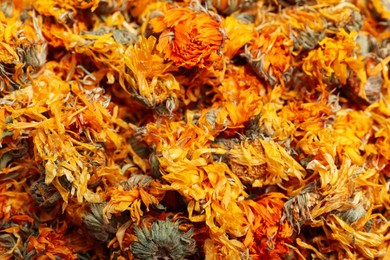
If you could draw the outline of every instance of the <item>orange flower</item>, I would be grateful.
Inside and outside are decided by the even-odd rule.
[[[109,202],[103,210],[103,217],[106,221],[111,218],[112,214],[120,213],[129,210],[131,218],[134,222],[140,222],[143,212],[141,208],[142,203],[148,212],[151,205],[157,206],[164,195],[166,193],[160,189],[161,185],[158,181],[153,180],[151,176],[136,174],[130,177],[127,181],[120,182],[118,186],[110,187],[107,191],[107,197],[109,197]]]
[[[320,47],[309,52],[308,56],[303,59],[302,70],[308,75],[312,77],[318,78],[320,85],[329,84],[335,77],[341,84],[345,85],[352,72],[354,72],[360,80],[359,97],[366,99],[364,87],[367,80],[367,76],[364,67],[364,63],[361,57],[357,57],[357,47],[355,40],[357,32],[348,33],[342,28],[337,34],[337,38],[335,39],[328,37],[325,38],[319,43]]]
[[[294,234],[292,228],[286,221],[281,221],[285,196],[283,194],[274,192],[276,193],[268,193],[266,197],[264,197],[258,201],[248,200],[244,200],[241,204],[246,214],[245,214],[251,224],[251,228],[246,237],[244,243],[249,248],[251,255],[251,259],[279,259],[288,252],[288,246],[284,243],[290,241],[290,237]]]
[[[221,58],[220,52],[223,47],[224,37],[224,32],[220,25],[220,17],[210,11],[202,10],[202,7],[194,6],[195,7],[172,8],[166,11],[163,16],[154,18],[150,22],[153,27],[154,32],[161,33],[157,47],[158,50],[163,52],[165,59],[172,60],[178,67],[184,67],[188,69],[197,66],[200,68],[207,68],[218,62]]]
[[[224,51],[225,57],[230,59],[233,58],[244,45],[254,40],[256,36],[255,28],[253,24],[247,24],[239,20],[235,16],[231,15],[224,20],[228,37],[229,37],[224,47]]]
[[[279,83],[283,86],[291,80],[293,71],[292,62],[293,60],[292,51],[294,43],[293,40],[289,39],[279,24],[267,24],[261,31],[259,35],[251,45],[246,49],[245,56],[257,74],[262,78],[272,85],[276,85]]]
[[[64,226],[56,230],[50,229],[52,228],[42,226],[39,228],[39,232],[38,236],[30,236],[28,240],[27,249],[28,255],[34,259],[42,260],[47,259],[55,259],[57,258],[70,260],[73,259],[77,259],[77,255],[72,253],[74,252],[72,247],[67,244],[66,238],[64,234],[66,230],[66,224]]]

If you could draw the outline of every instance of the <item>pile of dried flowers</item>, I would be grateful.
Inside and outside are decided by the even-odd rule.
[[[160,1],[154,0],[1,0],[0,8],[0,259],[375,259],[389,259],[390,249],[390,2],[386,0],[205,0]]]

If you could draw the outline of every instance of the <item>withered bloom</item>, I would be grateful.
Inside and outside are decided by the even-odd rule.
[[[291,80],[294,70],[292,63],[293,59],[292,52],[295,43],[286,34],[281,28],[280,24],[276,23],[272,24],[271,23],[264,25],[256,40],[247,47],[242,55],[246,58],[248,62],[259,77],[262,78],[272,86],[279,84],[283,86]]]
[[[221,18],[216,14],[204,9],[199,3],[194,2],[193,6],[180,8],[171,8],[165,11],[163,16],[160,16],[153,19],[150,22],[153,27],[154,32],[161,33],[157,47],[158,50],[163,52],[165,59],[172,61],[178,66],[187,68],[188,69],[197,66],[200,68],[209,68],[222,59],[220,54],[223,46],[224,38],[224,32],[221,26]]]
[[[90,235],[99,241],[104,242],[109,242],[114,236],[117,230],[121,223],[122,217],[111,217],[110,222],[106,221],[103,217],[103,208],[105,207],[105,203],[91,203],[90,206],[90,212],[86,213],[83,217],[83,223],[88,231]]]
[[[281,223],[285,218],[290,222],[291,226],[299,233],[303,224],[307,221],[313,219],[310,212],[313,207],[319,202],[320,196],[316,191],[317,182],[313,182],[308,185],[297,195],[291,198],[284,204],[283,215],[281,219]]]
[[[385,259],[390,253],[390,195],[389,191],[390,139],[390,0],[185,0],[181,1],[127,0],[0,0],[0,259],[119,259],[190,259],[202,257],[206,259]]]
[[[195,240],[192,238],[193,230],[191,229],[185,233],[180,230],[180,220],[175,222],[169,219],[155,221],[149,228],[145,226],[145,222],[142,228],[134,227],[138,241],[132,243],[131,251],[135,257],[141,260],[160,259],[166,259],[181,260],[195,253]]]
[[[31,195],[34,200],[34,203],[40,207],[47,208],[54,206],[61,200],[61,196],[57,189],[55,188],[53,184],[46,184],[44,178],[42,177],[36,181],[31,185],[30,189]]]
[[[283,13],[283,25],[288,26],[289,28],[289,36],[294,42],[294,50],[310,50],[315,48],[318,44],[325,36],[325,31],[327,24],[326,20],[321,15],[318,11],[310,9],[306,7],[300,7],[292,10],[288,9]]]
[[[5,225],[1,228],[3,228],[0,232],[0,258],[3,259],[22,259],[22,239],[19,233],[20,231],[18,226],[10,224],[13,226]],[[7,228],[3,227],[7,226]]]
[[[73,260],[77,259],[77,254],[75,254],[72,246],[68,243],[64,233],[66,229],[66,224],[59,228],[54,229],[41,225],[39,228],[39,232],[29,237],[27,242],[26,240],[25,251],[26,255],[25,255],[24,259],[60,259]]]
[[[348,3],[341,3],[337,5],[325,8],[320,11],[323,16],[327,19],[328,23],[328,29],[334,30],[336,32],[342,28],[348,33],[356,31],[360,31],[363,23],[363,18],[358,9],[355,5]]]

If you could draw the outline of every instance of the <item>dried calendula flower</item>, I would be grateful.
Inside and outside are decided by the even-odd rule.
[[[352,32],[356,32],[360,30],[363,22],[363,18],[359,11],[358,7],[351,3],[344,2],[337,5],[319,9],[319,11],[324,18],[328,21],[328,29],[332,30],[336,32],[343,28],[348,33]]]
[[[285,243],[290,242],[290,238],[293,234],[293,230],[287,221],[282,220],[283,206],[285,197],[282,193],[270,192],[260,199],[255,201],[249,200],[242,201],[240,204],[244,209],[251,227],[246,236],[244,243],[249,248],[251,259],[285,259],[283,258],[289,250]]]
[[[126,181],[122,181],[116,186],[108,188],[106,196],[109,198],[108,204],[103,208],[103,215],[106,221],[111,218],[113,214],[121,213],[129,210],[132,221],[139,223],[143,215],[143,211],[141,208],[141,203],[146,206],[146,211],[150,211],[150,206],[158,207],[159,203],[165,192],[160,189],[161,185],[159,181],[155,180],[150,176],[138,174],[134,174]]]
[[[132,243],[131,250],[135,257],[141,260],[160,259],[171,259],[178,260],[183,259],[195,253],[195,241],[192,237],[193,233],[192,229],[183,232],[180,227],[182,223],[180,219],[175,221],[169,218],[162,220],[156,220],[147,226],[144,222],[142,228],[135,226],[134,228],[138,241]]]
[[[208,68],[221,62],[221,53],[225,36],[224,30],[221,26],[221,17],[209,10],[204,9],[198,2],[194,1],[189,7],[170,7],[162,11],[162,15],[152,19],[150,22],[153,28],[154,32],[160,33],[157,49],[164,53],[164,58],[170,61],[173,61],[175,65],[189,69],[195,66],[202,68]]]
[[[305,187],[300,193],[292,197],[284,204],[283,213],[281,220],[287,219],[293,228],[299,233],[303,224],[307,221],[313,219],[310,212],[314,206],[318,203],[321,197],[316,190],[317,182],[312,182]]]
[[[329,244],[337,245],[341,250],[333,250],[338,252],[339,255],[342,255],[346,258],[353,259],[357,257],[360,257],[364,259],[370,259],[384,257],[387,249],[379,246],[385,242],[385,238],[380,230],[378,233],[370,232],[365,232],[361,230],[358,230],[349,225],[337,216],[332,214],[327,219],[326,223],[327,227],[326,231],[326,235],[329,241]]]
[[[165,107],[169,115],[174,110],[176,105],[175,100],[180,89],[179,83],[172,74],[168,73],[171,63],[164,63],[164,59],[155,52],[156,44],[156,39],[152,36],[147,39],[143,37],[133,46],[129,46],[125,52],[124,62],[126,66],[132,72],[129,74],[124,71],[120,71],[122,77],[126,79],[130,83],[130,87],[122,81],[121,85],[128,93],[132,95],[143,104],[151,108],[155,108],[159,105],[165,106]]]
[[[294,179],[301,181],[306,174],[302,166],[291,157],[285,149],[270,139],[263,139],[259,138],[252,141],[243,141],[240,145],[236,145],[228,151],[228,163],[232,171],[245,183],[249,183],[254,187],[261,187],[267,185],[278,185],[283,186],[282,182]]]
[[[45,16],[52,16],[60,23],[67,23],[73,20],[77,14],[79,10],[78,9],[82,10],[89,9],[93,11],[97,8],[99,4],[99,0],[67,0],[63,1],[57,0],[37,0],[33,2],[33,7],[41,14]]]
[[[364,196],[363,192],[360,191],[355,193],[353,198],[351,200],[349,205],[346,205],[346,207],[342,209],[339,209],[339,213],[337,215],[344,221],[348,224],[350,225],[354,223],[355,223],[361,219],[366,217],[367,213],[367,209],[369,209],[369,205],[370,201]]]
[[[75,254],[72,247],[68,245],[68,243],[64,234],[66,230],[66,224],[57,229],[53,229],[42,225],[39,228],[39,232],[35,235],[30,236],[28,239],[26,249],[25,259],[31,259],[29,258],[38,259],[54,259],[57,257],[61,259],[72,260],[77,258],[77,254]]]
[[[367,112],[359,111],[346,111],[345,110],[337,112],[335,121],[333,125],[333,135],[334,145],[339,156],[341,159],[345,154],[350,158],[353,163],[360,166],[365,164],[365,160],[363,150],[365,140],[368,140],[373,134],[372,129],[373,125],[373,121],[371,116]]]
[[[31,184],[30,190],[32,198],[34,199],[34,203],[44,208],[50,208],[54,206],[60,202],[61,200],[61,196],[57,189],[55,188],[53,184],[46,184],[44,178],[41,178]]]
[[[333,78],[337,79],[341,84],[345,85],[349,76],[351,75],[351,71],[355,72],[360,81],[359,91],[358,92],[360,97],[365,99],[366,95],[364,89],[367,77],[362,58],[357,56],[357,46],[355,40],[357,32],[348,33],[342,28],[337,34],[337,39],[326,37],[319,43],[320,47],[309,52],[309,54],[304,59],[302,67],[303,71],[308,75],[317,78],[320,84],[327,84],[331,83]]]
[[[115,0],[117,1],[109,0],[100,0],[98,6],[95,11],[96,12],[102,14],[111,14],[115,13],[119,11],[123,11],[127,10],[129,2],[132,2],[128,0]]]
[[[293,39],[289,39],[288,35],[283,30],[277,22],[273,23],[267,23],[262,26],[261,30],[253,43],[250,44],[246,49],[243,55],[248,61],[258,75],[259,76],[267,81],[270,85],[274,86],[278,84],[284,85],[291,80],[292,75],[294,68],[292,65],[293,59],[292,53],[294,44]]]
[[[255,28],[253,24],[246,24],[241,21],[237,18],[232,15],[227,17],[226,17],[224,21],[226,33],[228,37],[224,45],[223,52],[226,58],[231,59],[238,54],[240,49],[246,44],[250,43],[254,39],[256,35]]]
[[[103,208],[107,205],[104,203],[93,203],[88,205],[90,209],[83,217],[83,223],[91,236],[98,240],[102,242],[107,242],[111,240],[114,236],[122,222],[124,222],[124,218],[120,216],[119,217],[113,216],[108,222],[103,216]]]
[[[8,181],[4,181],[0,182],[0,220],[6,222],[10,222],[14,218],[18,218],[18,216],[25,216],[29,211],[30,204],[29,201],[29,194],[22,188],[23,181],[19,182],[12,179]],[[29,220],[32,219],[28,216]]]
[[[282,26],[285,26],[289,33],[289,37],[294,40],[294,50],[309,50],[313,49],[317,46],[318,42],[322,40],[325,36],[326,20],[322,17],[320,13],[315,10],[308,7],[300,7],[302,8],[290,9],[284,10],[281,16]]]

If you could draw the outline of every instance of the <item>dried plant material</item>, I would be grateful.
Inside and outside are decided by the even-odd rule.
[[[350,3],[339,3],[337,5],[319,9],[319,11],[322,15],[328,22],[328,29],[333,30],[336,32],[340,30],[340,28],[344,29],[346,32],[350,33],[356,31],[360,31],[363,22],[363,18],[358,8],[354,5]]]
[[[333,239],[340,241],[340,245],[345,252],[344,256],[348,257],[353,258],[353,251],[351,244],[359,251],[362,256],[368,258],[383,257],[385,254],[385,249],[378,250],[377,248],[383,243],[385,238],[380,234],[375,234],[367,232],[359,231],[355,230],[335,215],[331,215],[328,219],[328,225],[330,229],[328,232],[328,236],[330,231],[334,232]]]
[[[259,138],[252,142],[248,141],[242,142],[240,146],[236,146],[230,149],[228,153],[228,163],[233,172],[242,180],[246,183],[250,183],[254,187],[261,187],[264,185],[278,185],[283,186],[282,181],[288,181],[291,177],[301,182],[305,174],[305,170],[286,152],[284,148],[271,140],[267,139],[262,140]]]
[[[180,219],[175,222],[169,218],[165,220],[155,220],[150,226],[146,226],[144,222],[142,228],[135,227],[135,233],[137,237],[137,241],[132,243],[131,250],[135,257],[139,259],[155,259],[159,258],[182,259],[191,255],[195,252],[195,240],[192,238],[193,232],[192,228],[186,232],[180,231]]]
[[[157,50],[164,51],[164,58],[168,60],[173,61],[175,65],[182,67],[189,68],[196,66],[200,68],[208,68],[217,64],[221,59],[221,51],[223,47],[224,37],[225,32],[221,25],[221,18],[216,14],[204,9],[197,1],[193,1],[189,7],[178,8],[166,6],[167,10],[162,10],[163,15],[155,18],[149,21],[153,28],[154,32],[160,33]]]
[[[293,40],[288,38],[288,36],[275,24],[271,24],[262,28],[261,33],[247,49],[244,55],[255,71],[260,77],[265,79],[271,85],[279,84],[283,85],[291,80],[293,69],[291,65],[293,58],[292,56]]]
[[[228,17],[224,20],[226,33],[228,38],[225,42],[223,51],[225,58],[231,59],[238,54],[240,49],[254,40],[256,36],[255,28],[254,28],[253,24],[247,24],[239,20],[239,19],[232,15]]]
[[[321,196],[316,191],[316,182],[308,184],[298,195],[292,197],[284,204],[283,215],[282,220],[287,219],[291,225],[295,229],[300,233],[301,226],[307,221],[312,219],[311,213],[310,213],[314,206],[318,203]]]
[[[302,67],[305,73],[311,76],[318,78],[320,84],[329,83],[322,80],[329,77],[335,77],[341,84],[345,85],[350,74],[349,69],[355,72],[361,81],[359,89],[359,96],[365,99],[366,97],[364,90],[364,86],[366,82],[366,74],[364,68],[364,64],[362,60],[354,54],[356,47],[354,38],[357,36],[355,31],[348,34],[343,28],[337,34],[337,39],[325,38],[319,43],[320,48],[311,51],[305,59]]]
[[[368,2],[368,4],[367,5],[370,11],[372,12],[375,17],[381,20],[389,21],[390,19],[390,13],[389,2],[386,0],[371,0],[366,2]]]
[[[68,244],[64,236],[65,226],[61,229],[54,230],[48,227],[41,226],[39,229],[39,234],[36,236],[29,236],[28,243],[26,249],[26,253],[25,258],[32,258],[43,259],[59,257],[63,259],[77,259],[77,255],[73,252],[72,248],[67,245]]]
[[[139,223],[143,215],[143,211],[141,208],[141,203],[146,206],[146,210],[149,211],[150,207],[153,206],[157,207],[165,192],[161,189],[161,185],[158,181],[154,181],[150,176],[142,175],[132,175],[129,180],[120,182],[117,186],[109,188],[105,197],[109,198],[108,203],[104,208],[102,213],[106,222],[110,220],[113,214],[117,214],[129,210],[132,221]]]
[[[132,73],[134,78],[130,80],[132,89],[126,89],[132,94],[134,93],[135,97],[148,107],[155,107],[165,101],[169,103],[168,98],[172,96],[176,96],[175,91],[178,91],[180,88],[178,83],[175,79],[172,74],[166,73],[170,64],[164,64],[164,60],[158,55],[153,53],[155,47],[156,39],[152,36],[147,39],[142,37],[139,42],[134,46],[130,46],[125,52],[125,63]],[[175,101],[171,106],[166,102],[166,108],[169,114],[175,109]]]
[[[238,10],[243,11],[251,7],[255,4],[255,1],[251,0],[239,0],[235,1],[227,0],[218,1],[214,0],[207,0],[206,2],[208,5],[213,7],[223,14],[230,14]]]
[[[312,9],[303,7],[298,9],[292,10],[286,10],[282,17],[284,26],[289,26],[288,30],[290,31],[290,36],[294,41],[294,50],[309,50],[314,49],[317,45],[325,36],[325,30],[327,23],[323,16],[317,11]]]
[[[22,238],[19,233],[21,230],[16,226],[12,226],[7,228],[2,228],[0,232],[0,244],[1,246],[0,257],[7,260],[10,259],[18,258],[22,258]]]
[[[383,259],[390,251],[390,206],[389,183],[390,141],[389,6],[387,0],[344,1],[336,0],[192,0],[160,2],[155,0],[5,0],[0,3],[0,259],[7,259],[230,259]]]
[[[59,192],[53,184],[46,184],[43,178],[40,178],[32,184],[30,189],[31,193],[31,197],[34,199],[34,203],[38,204],[41,207],[45,208],[49,208],[55,206],[61,200],[61,196]]]
[[[250,256],[254,258],[264,258],[281,259],[289,251],[286,243],[290,241],[293,231],[290,225],[282,219],[282,212],[284,195],[277,193],[268,193],[266,196],[257,201],[243,201],[242,205],[245,209],[251,228],[244,241],[245,245],[249,247]]]
[[[112,239],[118,228],[120,223],[120,218],[116,217],[110,220],[110,222],[106,221],[103,216],[103,212],[104,204],[90,204],[90,212],[83,216],[83,223],[91,236],[97,240],[103,242],[108,242]]]

